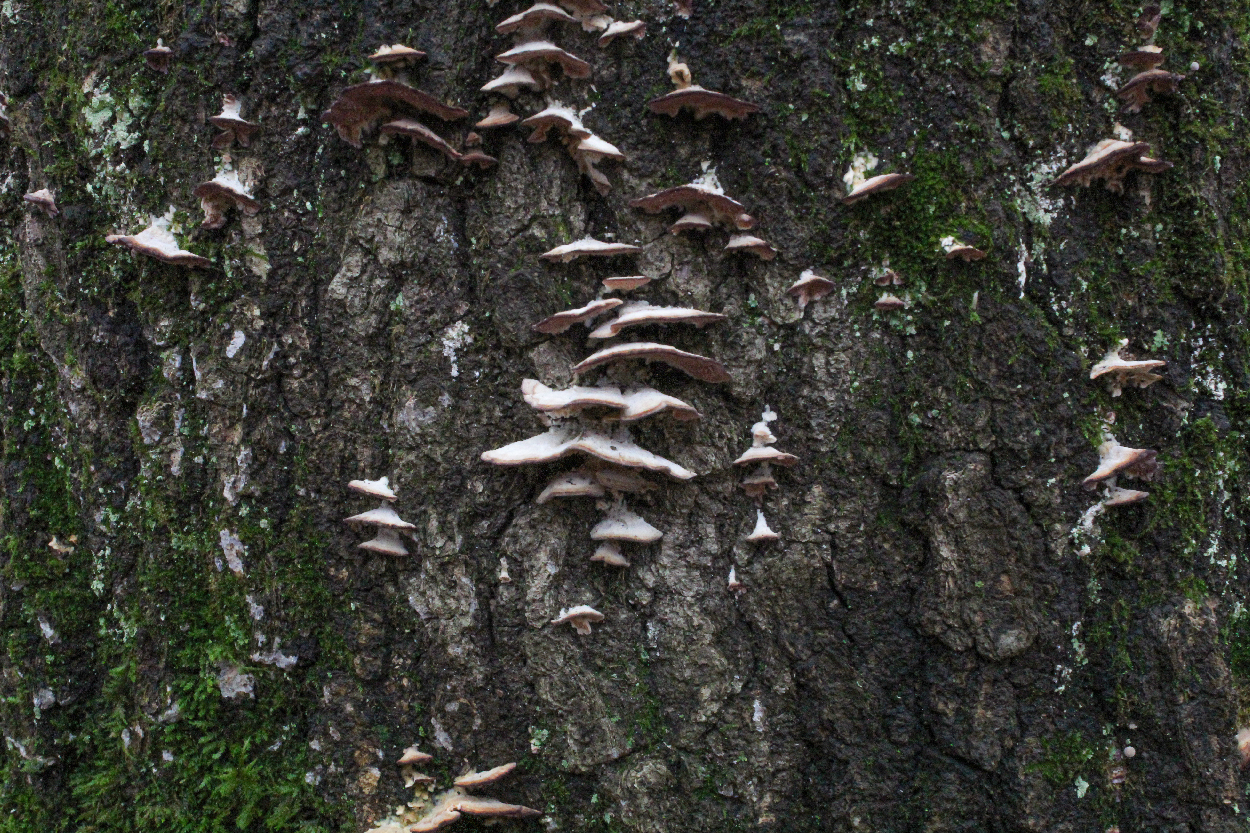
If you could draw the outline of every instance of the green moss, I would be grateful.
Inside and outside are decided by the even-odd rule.
[[[1052,786],[1058,788],[1069,786],[1080,776],[1092,781],[1093,773],[1092,763],[1097,755],[1096,750],[1080,731],[1070,731],[1062,734],[1056,734],[1041,740],[1043,753],[1042,757],[1026,766],[1026,771],[1041,773]]]

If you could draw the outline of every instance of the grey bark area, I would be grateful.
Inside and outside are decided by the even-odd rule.
[[[1236,2],[1166,3],[1155,40],[1183,81],[1130,115],[1113,94],[1131,75],[1115,58],[1141,42],[1136,4],[990,0],[931,3],[695,0],[688,20],[663,0],[617,0],[612,16],[646,21],[647,35],[602,47],[574,26],[555,37],[594,68],[589,81],[560,80],[552,93],[629,158],[600,163],[612,190],[600,196],[556,140],[532,145],[518,128],[483,133],[497,168],[479,172],[402,138],[353,148],[318,118],[382,43],[426,50],[413,84],[473,114],[462,124],[429,123],[456,148],[491,100],[477,89],[500,72],[498,23],[521,2],[282,2],[6,1],[0,11],[0,82],[12,128],[0,142],[0,390],[4,490],[0,529],[2,831],[365,831],[405,805],[414,814],[461,772],[517,761],[516,773],[483,793],[542,811],[541,820],[505,820],[495,829],[565,831],[1242,831],[1247,791],[1237,748],[1250,646],[1246,608],[1247,160],[1250,15]],[[536,321],[594,299],[604,276],[655,277],[636,297],[727,314],[724,323],[638,332],[725,363],[733,382],[707,385],[657,363],[638,377],[698,408],[700,422],[647,419],[633,430],[638,444],[699,473],[631,501],[664,538],[631,550],[632,567],[618,572],[591,561],[592,500],[534,501],[550,476],[573,464],[500,468],[478,455],[544,430],[519,393],[525,377],[563,388],[591,349],[581,325],[554,337],[533,333]],[[676,235],[628,201],[698,177],[707,162],[780,254],[772,262],[723,251],[725,231]],[[232,92],[262,130],[232,163],[255,181],[260,213],[205,230],[193,191],[223,161],[206,122]],[[1112,411],[1119,442],[1160,452],[1147,501],[1091,513],[1102,492],[1082,490]],[[767,405],[780,448],[801,458],[763,503],[778,543],[749,544],[756,511],[732,465]],[[1127,132],[1174,168],[1129,174],[1122,192],[1050,184],[1092,144]],[[669,91],[666,56],[676,43],[696,82],[761,106],[743,122],[652,116],[645,103]],[[367,553],[342,518],[371,507],[346,481],[389,476],[413,531],[405,558]],[[172,206],[180,243],[214,262],[206,271],[169,266],[104,243],[106,233],[134,233]],[[1166,359],[1163,381],[1113,397],[1088,371],[1121,338],[1135,357]],[[846,207],[841,176],[866,152],[915,182]],[[642,245],[639,257],[549,264],[537,255],[586,235]],[[407,789],[396,760],[410,744],[432,754],[433,790]],[[801,310],[785,291],[809,267],[834,280],[835,291]],[[588,637],[548,622],[579,603],[605,614]],[[888,259],[904,309],[879,311],[872,273]],[[939,242],[950,235],[988,252],[981,262],[946,261]],[[140,54],[160,37],[174,50],[168,75],[147,70]],[[49,219],[21,196],[47,186],[62,214]],[[525,116],[545,103],[524,93],[514,108]]]

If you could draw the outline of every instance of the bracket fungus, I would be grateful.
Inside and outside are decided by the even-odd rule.
[[[496,56],[496,60],[505,64],[522,66],[545,86],[549,86],[552,80],[547,67],[554,65],[559,66],[567,77],[575,79],[585,79],[591,76],[590,64],[547,40],[539,40],[520,44]]]
[[[1127,360],[1121,357],[1121,353],[1127,346],[1129,340],[1123,339],[1108,352],[1090,371],[1090,380],[1106,377],[1113,397],[1120,396],[1124,386],[1134,386],[1143,389],[1163,378],[1151,371],[1167,366],[1164,360]]]
[[[522,88],[537,90],[543,89],[543,83],[523,66],[511,65],[499,76],[481,87],[481,91],[500,94],[510,99],[515,99]]]
[[[670,228],[674,234],[685,229],[705,228],[715,223],[731,229],[746,230],[755,227],[756,221],[739,202],[725,195],[714,168],[709,168],[704,174],[689,184],[666,189],[651,195],[631,200],[629,205],[651,214],[656,214],[671,208],[679,208],[685,216]],[[687,220],[688,215],[696,216]]]
[[[194,268],[206,268],[212,264],[210,260],[180,247],[174,235],[169,228],[172,211],[165,217],[152,217],[149,226],[134,235],[111,234],[106,236],[106,242],[125,246],[133,251],[159,260],[166,263]]]
[[[467,110],[442,103],[429,94],[395,80],[375,79],[345,88],[327,110],[322,113],[322,120],[333,125],[342,139],[358,149],[362,147],[362,133],[381,121],[413,111],[431,115],[443,121],[456,121],[469,115]]]
[[[430,762],[434,759],[432,755],[422,752],[414,745],[406,748],[397,762],[400,765],[412,765]],[[379,481],[352,481],[353,484],[360,483],[381,483],[385,489],[386,478],[383,478]]]
[[[384,45],[375,52],[368,56],[368,60],[376,65],[386,67],[401,67],[413,65],[419,60],[426,57],[425,52],[398,43],[390,45]]]
[[[1122,488],[1115,485],[1115,478],[1111,478],[1105,482],[1107,487],[1101,504],[1106,507],[1116,507],[1139,502],[1149,497],[1149,492]]]
[[[396,493],[390,488],[388,478],[384,477],[377,480],[351,480],[348,485],[352,491],[369,496],[379,498],[382,502],[378,508],[346,518],[345,523],[374,525],[377,529],[374,539],[358,544],[358,547],[369,551],[392,555],[407,555],[408,552],[399,536],[399,531],[415,529],[414,525],[403,520],[394,510],[390,504],[397,499]],[[405,757],[416,749],[411,748],[405,751]],[[406,761],[401,759],[400,763],[412,763],[417,761]]]
[[[380,133],[387,135],[396,135],[408,138],[421,143],[442,154],[451,161],[462,162],[462,155],[439,135],[423,124],[414,119],[406,118],[387,122],[381,126]]]
[[[481,460],[498,465],[521,465],[552,462],[574,453],[580,453],[622,466],[663,473],[680,480],[689,480],[695,476],[694,472],[636,445],[625,428],[620,427],[610,434],[589,426],[571,425],[558,425],[541,434],[481,454]]]
[[[535,410],[558,417],[573,416],[597,410],[603,419],[630,423],[670,410],[677,421],[699,420],[700,414],[696,409],[679,399],[648,387],[632,388],[623,393],[620,388],[608,386],[584,387],[577,386],[564,390],[555,390],[533,379],[525,379],[522,384],[523,399]]]
[[[883,293],[874,303],[874,308],[882,312],[892,311],[905,308],[906,304],[903,300],[890,293]]]
[[[611,541],[605,541],[598,546],[589,560],[613,567],[624,568],[630,566],[630,562],[615,542]]]
[[[545,108],[521,121],[522,126],[533,128],[528,140],[532,143],[541,143],[547,139],[549,131],[554,128],[559,132],[566,142],[573,139],[582,140],[595,134],[583,125],[576,111],[556,101],[551,101]]]
[[[647,103],[652,112],[676,118],[682,109],[692,110],[696,122],[714,114],[730,120],[736,119],[741,120],[760,110],[757,105],[739,100],[726,94],[704,88],[692,83],[692,77],[687,65],[678,61],[676,48],[668,56],[669,73],[676,90]]]
[[[475,127],[481,129],[490,129],[507,126],[516,123],[521,118],[513,113],[506,102],[498,102],[493,104],[486,117],[475,123]]]
[[[147,66],[154,71],[164,74],[168,74],[172,55],[172,49],[164,45],[162,39],[158,37],[156,45],[142,53]]]
[[[804,310],[809,303],[824,298],[834,289],[835,284],[830,280],[817,274],[811,268],[802,272],[798,280],[787,290],[787,294],[793,296],[797,299],[800,311]]]
[[[597,42],[599,47],[606,47],[618,38],[630,36],[640,40],[646,35],[646,25],[642,20],[636,20],[627,22],[613,20],[605,29]]]
[[[1105,440],[1099,447],[1099,467],[1081,482],[1087,488],[1093,488],[1099,483],[1123,475],[1151,482],[1158,469],[1157,452],[1149,449],[1138,449],[1122,446],[1111,434],[1104,434]]]
[[[605,348],[591,355],[572,368],[572,374],[578,375],[603,364],[624,360],[660,361],[676,368],[699,380],[714,383],[731,382],[731,377],[720,362],[710,358],[686,352],[668,345],[646,342],[620,344]]]
[[[592,528],[590,535],[591,539],[597,541],[611,540],[638,543],[653,543],[662,537],[663,533],[627,507],[622,501],[618,501],[603,519]]]
[[[591,331],[588,338],[598,340],[615,337],[625,328],[637,326],[675,324],[688,324],[701,328],[709,324],[727,320],[727,315],[688,308],[655,306],[645,301],[635,301],[624,305],[618,310],[616,318],[603,324]]]
[[[879,161],[872,153],[857,154],[843,178],[847,194],[842,200],[843,204],[851,205],[873,195],[893,190],[914,180],[914,175],[897,173],[883,174],[867,178],[866,173],[876,168]]]
[[[757,515],[755,525],[752,532],[746,536],[746,540],[752,542],[769,541],[780,540],[780,535],[772,530],[769,526],[762,510],[757,508]]]
[[[566,143],[580,171],[587,176],[600,194],[607,194],[611,189],[610,182],[605,175],[596,168],[596,164],[606,158],[621,161],[625,159],[625,154],[613,145],[600,137],[593,134],[591,136],[575,141],[570,141]]]
[[[530,38],[544,31],[553,23],[579,23],[578,18],[557,6],[547,2],[538,2],[526,9],[505,19],[495,26],[496,31],[501,34],[518,34],[524,37]]]
[[[579,497],[602,497],[606,495],[606,490],[601,484],[597,482],[592,473],[583,469],[579,469],[556,475],[543,490],[535,501],[539,504],[544,504],[554,498]]]
[[[734,465],[755,465],[754,469],[740,482],[742,488],[758,505],[769,490],[778,488],[771,466],[776,464],[788,467],[796,465],[799,461],[797,457],[772,448],[777,439],[768,424],[777,419],[777,414],[766,407],[759,420],[752,427],[752,447],[734,461]]]
[[[55,202],[55,198],[49,189],[43,188],[31,193],[25,194],[22,198],[27,202],[41,209],[48,216],[53,218],[59,215],[59,210]]]
[[[254,216],[259,212],[261,205],[252,195],[250,191],[241,181],[237,171],[219,171],[213,180],[198,185],[193,191],[193,195],[199,199],[205,216],[201,224],[202,228],[215,229],[222,228],[226,223],[226,212],[234,206],[246,216]]]
[[[415,833],[431,833],[451,825],[465,815],[488,819],[508,818],[521,819],[538,818],[542,812],[525,806],[509,804],[493,798],[475,796],[470,792],[495,783],[512,772],[516,768],[516,763],[509,763],[483,772],[469,773],[456,779],[452,788],[438,795],[427,813],[410,826],[399,828]]]
[[[259,126],[242,118],[241,113],[242,102],[233,94],[224,94],[223,99],[223,107],[219,114],[208,119],[209,123],[223,131],[212,139],[211,146],[216,149],[227,149],[236,142],[242,147],[249,147],[253,134],[259,130]]]
[[[1114,139],[1105,139],[1093,146],[1084,159],[1070,167],[1057,177],[1053,184],[1060,186],[1078,185],[1087,187],[1096,179],[1106,180],[1106,188],[1114,193],[1122,193],[1124,180],[1130,171],[1135,170],[1156,174],[1171,168],[1172,163],[1155,159],[1145,156],[1150,144],[1143,142],[1133,142]]]
[[[728,589],[731,591],[737,592],[745,590],[745,587],[741,581],[736,577],[736,567],[731,566],[727,583]]]
[[[532,329],[538,332],[548,334],[556,334],[563,333],[575,324],[589,321],[602,314],[622,305],[624,301],[617,299],[597,299],[581,307],[556,313],[533,325]]]
[[[745,233],[732,234],[724,249],[731,252],[745,252],[753,254],[763,260],[768,261],[774,260],[778,252],[772,246],[759,237]]]
[[[966,262],[970,262],[982,260],[987,256],[985,252],[952,236],[946,236],[940,242],[940,247],[944,253],[947,260],[960,259]]]
[[[579,635],[590,635],[592,631],[591,624],[604,621],[604,615],[588,605],[578,605],[573,607],[562,609],[557,617],[550,622],[557,625],[569,623]]]
[[[1157,68],[1153,68],[1138,73],[1116,92],[1117,97],[1125,102],[1124,111],[1130,113],[1140,112],[1141,108],[1151,100],[1151,94],[1178,93],[1178,83],[1186,76]]]
[[[1119,63],[1139,71],[1154,69],[1162,64],[1165,59],[1161,48],[1152,44],[1139,46],[1135,49],[1120,55],[1118,59]]]
[[[587,256],[607,257],[636,254],[641,252],[641,247],[629,244],[605,242],[589,237],[585,237],[574,242],[556,247],[540,255],[541,259],[555,262],[568,263],[580,257]]]

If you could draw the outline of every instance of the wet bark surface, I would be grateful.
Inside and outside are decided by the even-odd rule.
[[[455,147],[492,101],[480,91],[511,41],[493,29],[521,3],[74,3],[48,8],[13,0],[0,7],[0,89],[9,96],[10,135],[0,143],[0,368],[3,451],[0,724],[5,739],[0,830],[366,830],[415,797],[392,762],[412,743],[432,754],[440,788],[464,770],[518,761],[518,773],[488,794],[540,809],[545,818],[497,828],[581,831],[1232,831],[1244,828],[1236,730],[1247,723],[1239,686],[1250,669],[1250,622],[1244,618],[1247,224],[1246,74],[1250,17],[1237,3],[1169,4],[1156,37],[1181,87],[1126,115],[1113,91],[1131,75],[1114,58],[1139,42],[1137,5],[966,0],[942,11],[919,3],[696,2],[689,21],[661,0],[616,3],[613,17],[647,22],[647,36],[597,47],[595,34],[562,27],[554,38],[594,67],[589,81],[560,80],[550,93],[629,158],[600,164],[612,187],[601,196],[558,142],[528,143],[525,129],[482,131],[496,169],[466,169],[427,147],[368,134],[358,151],[319,118],[380,44],[402,42],[428,52],[412,83],[473,113],[464,123],[428,123]],[[550,477],[573,463],[494,468],[478,455],[545,430],[519,393],[525,377],[563,388],[593,347],[582,328],[540,336],[533,323],[596,297],[603,277],[637,274],[656,279],[633,297],[727,314],[711,327],[639,329],[640,336],[723,361],[733,382],[709,385],[655,363],[631,375],[697,407],[701,421],[645,420],[632,430],[638,444],[699,473],[630,501],[664,537],[631,550],[628,570],[590,562],[593,500],[534,501]],[[776,260],[725,252],[726,231],[676,235],[628,201],[697,178],[707,166],[754,217]],[[255,184],[260,213],[207,231],[192,191],[225,161],[210,145],[222,93],[237,94],[261,133],[229,162]],[[1111,413],[1120,443],[1160,451],[1148,501],[1088,514],[1101,493],[1082,489]],[[747,543],[756,514],[733,465],[767,405],[779,448],[802,458],[763,502],[779,543]],[[1125,129],[1174,168],[1129,175],[1123,192],[1050,186],[1055,175]],[[699,84],[761,105],[744,122],[651,116],[645,102],[670,90],[665,59],[675,44]],[[413,531],[405,558],[367,553],[342,518],[371,507],[346,481],[388,475]],[[170,207],[180,244],[214,261],[206,271],[165,265],[104,243],[106,233],[135,233]],[[1134,355],[1167,360],[1163,381],[1113,397],[1088,371],[1122,337]],[[858,153],[917,179],[905,188],[844,207],[842,177]],[[642,246],[636,257],[547,264],[538,254],[587,235]],[[801,310],[785,290],[809,267],[834,280],[833,293]],[[905,309],[878,312],[872,272],[889,259]],[[606,615],[588,637],[548,622],[579,603]],[[987,251],[983,262],[947,261],[939,246],[950,235]],[[174,50],[168,76],[147,69],[140,54],[160,37]],[[49,219],[20,198],[49,186],[63,213]],[[526,116],[546,101],[525,92],[513,108]]]

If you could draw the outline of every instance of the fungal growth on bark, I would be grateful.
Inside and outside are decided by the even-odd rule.
[[[414,65],[419,60],[426,57],[426,53],[402,44],[394,44],[390,45],[384,45],[368,57],[368,60],[374,64],[379,74],[388,77],[392,77],[403,69]]]
[[[242,101],[232,94],[224,94],[222,111],[217,115],[209,118],[210,124],[222,131],[212,141],[211,146],[215,149],[225,149],[230,147],[236,142],[243,148],[249,147],[253,135],[259,130],[259,126],[242,118],[241,115]]]
[[[464,816],[478,817],[489,822],[496,819],[533,819],[543,815],[540,811],[521,805],[509,804],[492,798],[473,794],[487,787],[492,787],[515,770],[516,765],[514,761],[482,772],[468,772],[454,779],[451,788],[431,797],[431,788],[438,780],[415,771],[413,767],[417,764],[429,762],[434,758],[411,747],[399,761],[406,787],[417,787],[416,800],[397,808],[396,813],[371,829],[366,833],[430,833],[450,826]]]
[[[678,60],[676,48],[668,56],[669,74],[676,90],[651,101],[647,106],[653,112],[675,118],[683,108],[692,111],[697,122],[711,115],[716,115],[726,119],[742,120],[760,109],[757,105],[742,101],[726,94],[704,88],[693,83],[688,66]]]
[[[558,625],[565,624],[571,625],[578,635],[592,635],[592,623],[598,623],[604,620],[603,614],[588,605],[578,605],[573,607],[562,609],[556,618],[552,620],[552,624]]]
[[[25,201],[39,208],[49,217],[53,218],[59,215],[59,210],[56,205],[54,196],[49,189],[43,188],[31,193],[26,194],[22,197]]]
[[[751,427],[752,447],[733,462],[737,466],[755,466],[740,483],[742,488],[753,500],[757,509],[755,525],[751,533],[745,539],[754,542],[777,540],[781,537],[770,528],[762,510],[763,500],[769,490],[774,490],[778,488],[772,469],[773,464],[791,468],[798,463],[798,457],[772,448],[777,440],[769,425],[777,419],[777,414],[766,406],[760,420]]]
[[[940,246],[947,260],[960,259],[966,262],[970,262],[982,260],[987,256],[985,252],[952,236],[946,236],[940,242]]]
[[[798,280],[787,290],[788,294],[795,297],[798,302],[801,311],[810,303],[826,296],[832,291],[835,285],[831,280],[819,275],[813,269],[807,269],[802,272]]]
[[[635,254],[641,251],[640,247],[634,245],[600,241],[590,237],[585,237],[571,243],[558,246],[540,255],[541,259],[554,262],[568,263],[580,257],[610,257]]]
[[[1133,477],[1150,482],[1158,471],[1157,452],[1153,450],[1132,448],[1121,445],[1111,434],[1105,433],[1103,442],[1099,447],[1099,467],[1082,481],[1082,485],[1092,489],[1098,484],[1120,476]]]
[[[488,82],[480,89],[484,92],[494,93],[504,96],[509,99],[516,99],[522,89],[539,90],[543,89],[542,83],[527,69],[521,66],[511,65],[498,77]]]
[[[905,308],[906,302],[891,293],[883,293],[874,303],[874,308],[880,311],[893,311]]]
[[[1140,72],[1123,85],[1116,93],[1119,98],[1125,102],[1124,111],[1130,113],[1140,112],[1141,108],[1150,101],[1153,94],[1178,93],[1178,83],[1186,76],[1157,68],[1153,68]]]
[[[1172,163],[1151,158],[1145,155],[1149,150],[1149,143],[1125,141],[1117,139],[1105,139],[1090,148],[1085,158],[1070,167],[1057,177],[1054,184],[1061,186],[1074,185],[1088,187],[1095,179],[1105,180],[1105,187],[1114,193],[1122,193],[1125,179],[1129,172],[1137,170],[1147,173],[1158,174],[1173,167]]]
[[[865,175],[876,168],[879,163],[878,158],[870,152],[856,155],[843,178],[847,194],[842,200],[843,204],[851,205],[871,196],[896,189],[914,180],[914,175],[899,173],[880,174],[869,178]]]
[[[551,131],[555,130],[581,172],[589,178],[599,193],[606,194],[610,189],[610,183],[606,176],[594,166],[603,159],[624,160],[625,156],[620,150],[585,127],[577,113],[559,102],[551,101],[543,110],[523,120],[520,124],[533,129],[528,142],[539,143],[545,141]]]
[[[1112,397],[1120,396],[1124,387],[1133,386],[1143,389],[1163,378],[1152,371],[1165,367],[1167,361],[1159,360],[1131,360],[1122,358],[1122,353],[1128,345],[1128,339],[1123,339],[1108,352],[1090,371],[1090,380],[1104,378],[1108,383]]]
[[[134,235],[111,234],[106,236],[106,242],[124,246],[137,253],[151,257],[166,263],[194,268],[207,268],[211,263],[208,259],[181,248],[170,229],[173,213],[172,207],[165,217],[152,217],[149,226]]]
[[[686,230],[701,230],[716,225],[731,229],[744,230],[754,228],[757,222],[745,209],[743,205],[726,195],[716,175],[715,168],[708,167],[701,176],[689,184],[666,189],[651,195],[635,199],[629,203],[631,207],[639,208],[649,214],[655,214],[674,208],[682,211],[682,216],[670,229],[674,234]]]
[[[254,216],[260,211],[260,204],[240,179],[238,173],[231,169],[219,171],[213,180],[198,185],[193,191],[193,195],[199,199],[205,216],[201,224],[202,228],[215,229],[221,228],[227,223],[226,212],[232,208],[236,208],[246,216]]]
[[[147,66],[154,71],[164,74],[168,74],[172,55],[172,49],[164,45],[162,39],[158,37],[156,45],[142,53]]]
[[[626,22],[622,21],[612,21],[604,30],[597,42],[600,47],[606,47],[618,38],[630,36],[638,40],[646,36],[646,24],[640,20]]]
[[[505,64],[522,67],[530,72],[545,90],[553,84],[552,67],[559,67],[568,78],[577,79],[588,79],[592,73],[589,63],[546,40],[537,40],[523,43],[497,55],[496,60]]]
[[[397,495],[389,486],[388,478],[384,477],[378,480],[351,480],[348,488],[357,493],[380,499],[381,503],[378,508],[346,518],[346,523],[372,525],[377,529],[375,537],[357,545],[361,549],[391,555],[407,555],[408,552],[400,537],[399,532],[415,529],[414,525],[403,520],[390,505],[397,499]]]
[[[1153,69],[1161,65],[1164,61],[1164,56],[1161,48],[1152,44],[1146,44],[1138,47],[1120,55],[1118,59],[1119,63],[1139,71],[1143,71]]]
[[[744,232],[731,234],[724,251],[750,253],[763,260],[768,261],[775,259],[778,251],[760,237]]]

